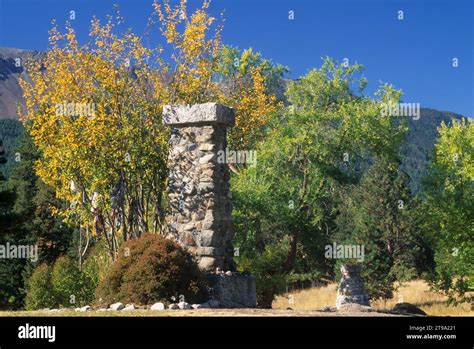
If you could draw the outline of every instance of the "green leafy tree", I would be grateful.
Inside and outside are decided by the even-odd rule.
[[[294,276],[315,278],[319,274],[330,274],[331,262],[324,259],[324,246],[335,229],[338,204],[344,197],[344,187],[357,181],[366,163],[374,156],[385,153],[387,157],[395,157],[405,130],[403,125],[392,118],[380,116],[381,102],[397,101],[401,93],[386,84],[381,87],[378,101],[362,94],[355,95],[350,88],[356,82],[362,91],[366,80],[355,75],[362,67],[339,65],[327,58],[321,69],[315,69],[306,76],[290,84],[287,97],[292,104],[285,113],[276,116],[266,138],[257,148],[258,159],[255,167],[249,167],[233,178],[232,187],[235,193],[235,211],[237,231],[237,244],[240,248],[241,260],[262,254],[268,246],[275,248],[287,240],[287,253],[278,273],[295,280]],[[268,306],[270,296],[262,306]]]
[[[281,107],[286,99],[284,95],[286,85],[283,75],[289,71],[287,67],[274,63],[270,60],[263,58],[260,52],[256,52],[251,48],[242,51],[236,47],[224,45],[220,51],[218,68],[214,77],[218,84],[222,88],[223,96],[221,102],[226,105],[235,105],[236,117],[236,126],[228,130],[228,145],[230,149],[253,149],[264,136],[269,120],[269,116]],[[240,101],[239,105],[234,104],[236,100]]]
[[[284,94],[285,84],[282,78],[285,73],[289,72],[289,68],[280,64],[274,64],[271,60],[264,58],[260,52],[255,52],[251,47],[242,51],[239,48],[228,45],[224,45],[220,51],[219,66],[217,73],[217,77],[220,82],[225,84],[229,89],[234,88],[241,76],[248,80],[251,76],[252,69],[258,68],[265,79],[265,84],[270,94],[277,96],[279,100],[286,100]]]
[[[435,245],[435,257],[436,267],[431,279],[432,286],[445,293],[451,302],[472,300],[472,296],[468,293],[474,289],[474,150],[474,122],[468,119],[464,119],[459,122],[453,122],[450,127],[443,123],[439,129],[439,138],[436,145],[430,174],[424,183],[424,188],[426,216],[424,227],[432,237]]]

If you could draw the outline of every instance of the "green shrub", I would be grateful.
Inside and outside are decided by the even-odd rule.
[[[274,296],[283,292],[287,283],[288,274],[283,268],[288,251],[288,245],[285,241],[283,242],[266,246],[264,251],[260,253],[250,254],[244,254],[237,259],[239,269],[246,271],[250,271],[255,278],[256,282],[257,300],[259,308],[271,308]]]
[[[67,256],[60,256],[55,262],[52,272],[51,280],[53,288],[53,292],[56,300],[56,305],[62,307],[81,306],[92,303],[95,287],[94,283],[88,274],[79,270],[77,263]]]
[[[110,256],[110,252],[107,247],[105,241],[99,240],[94,243],[94,245],[90,247],[88,252],[87,257],[83,265],[82,272],[88,275],[91,280],[97,285],[102,278],[106,276],[112,262],[112,258]]]
[[[43,263],[38,266],[33,272],[28,280],[27,287],[28,291],[25,300],[25,306],[27,310],[32,310],[44,308],[51,308],[55,306],[55,299],[52,288],[51,279],[51,275],[52,269],[48,264]]]
[[[46,264],[42,264],[35,269],[28,281],[26,301],[26,309],[31,310],[46,308],[69,307],[77,307],[89,304],[93,301],[96,285],[97,284],[91,274],[85,267],[82,273],[78,267],[76,262],[66,256],[62,256],[57,259],[52,267]]]
[[[119,251],[117,259],[100,283],[95,296],[109,303],[119,301],[126,303],[131,302],[139,304],[149,304],[159,301],[169,301],[174,297],[178,298],[184,296],[185,301],[191,303],[204,301],[207,295],[204,280],[202,275],[190,254],[185,251],[174,242],[161,236],[149,234],[138,239],[124,242]]]

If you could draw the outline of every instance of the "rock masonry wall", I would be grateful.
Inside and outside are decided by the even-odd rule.
[[[226,128],[234,124],[234,110],[215,103],[206,103],[194,105],[164,106],[164,122],[172,127],[168,160],[170,169],[167,194],[169,209],[169,214],[166,218],[169,231],[177,240],[184,247],[196,257],[199,266],[203,271],[212,272],[218,268],[228,271],[235,271],[232,240],[234,233],[231,216],[232,210],[229,183],[230,174],[227,163],[218,163],[218,150],[226,150]]]

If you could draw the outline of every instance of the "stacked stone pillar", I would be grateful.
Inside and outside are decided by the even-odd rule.
[[[256,307],[255,281],[252,276],[235,272],[233,257],[234,252],[232,242],[234,234],[232,222],[232,210],[229,183],[230,176],[228,164],[219,162],[219,151],[225,151],[227,146],[226,137],[227,127],[234,125],[235,118],[233,109],[214,103],[204,103],[206,104],[165,106],[163,110],[164,123],[172,127],[169,145],[169,172],[167,193],[169,213],[166,218],[169,233],[186,249],[193,254],[201,270],[207,274],[210,297],[224,307]]]
[[[228,126],[234,125],[235,118],[233,109],[214,103],[192,105],[164,106],[164,122],[173,128],[170,140],[169,162],[168,195],[169,214],[167,220],[169,231],[188,251],[195,255],[200,268],[208,273],[219,268],[226,271],[234,271],[232,238],[234,233],[231,216],[231,208],[229,184],[229,170],[227,164],[218,162],[218,151],[226,148],[226,131]]]

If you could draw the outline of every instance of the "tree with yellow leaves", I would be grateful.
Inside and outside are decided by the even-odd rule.
[[[26,110],[20,112],[27,128],[43,157],[36,163],[36,170],[41,179],[55,188],[56,195],[70,203],[69,209],[60,213],[67,221],[80,225],[83,256],[92,236],[103,237],[113,259],[120,243],[149,231],[161,232],[164,213],[163,196],[167,172],[166,166],[168,131],[162,122],[162,107],[166,104],[198,103],[216,101],[235,106],[237,111],[236,147],[250,144],[251,133],[265,125],[267,115],[277,108],[275,98],[267,94],[264,75],[256,67],[238,77],[233,90],[227,90],[222,82],[214,78],[219,72],[222,45],[220,35],[222,29],[208,13],[209,1],[189,15],[186,10],[186,1],[182,1],[174,7],[167,2],[153,4],[161,31],[169,47],[151,49],[144,46],[141,38],[129,30],[121,35],[116,34],[122,21],[121,16],[111,17],[104,23],[95,18],[91,21],[90,42],[84,45],[79,45],[74,28],[68,24],[62,33],[54,22],[50,35],[50,48],[40,61],[25,62],[28,76],[20,81],[26,102]],[[165,48],[170,49],[172,62],[166,62],[162,57]],[[214,28],[213,36],[208,34]]]
[[[103,235],[112,255],[117,249],[119,242],[137,236],[146,231],[159,229],[162,216],[161,197],[164,187],[167,136],[160,117],[163,99],[153,98],[150,87],[152,81],[155,94],[166,94],[156,80],[151,78],[153,72],[147,62],[155,52],[142,46],[137,36],[129,32],[120,38],[113,34],[114,21],[110,18],[104,26],[95,18],[92,22],[90,34],[93,41],[91,45],[79,46],[74,29],[68,25],[65,33],[60,33],[56,25],[50,32],[51,48],[40,62],[26,62],[30,80],[21,80],[26,102],[26,113],[23,118],[32,138],[43,155],[36,165],[37,174],[47,183],[55,188],[57,196],[70,202],[70,209],[62,213],[66,220],[81,225],[85,240],[89,240],[91,234]]]
[[[224,46],[220,52],[218,78],[221,89],[223,95],[221,99],[224,104],[236,105],[236,127],[229,131],[229,144],[231,148],[242,149],[254,148],[264,137],[264,128],[268,123],[271,115],[282,108],[283,103],[277,99],[278,90],[284,89],[283,74],[289,71],[287,67],[273,64],[270,60],[263,59],[259,52],[254,52],[252,48],[241,51],[237,47]]]

